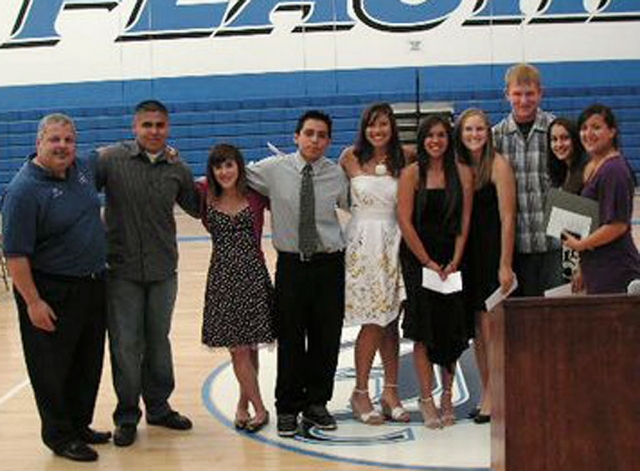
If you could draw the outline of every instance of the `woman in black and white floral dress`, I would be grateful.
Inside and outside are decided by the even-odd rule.
[[[209,347],[226,347],[230,351],[235,374],[240,386],[240,394],[235,421],[236,428],[256,432],[268,423],[269,415],[262,401],[258,381],[258,344],[274,342],[275,337],[273,319],[273,287],[260,246],[264,211],[267,200],[247,189],[244,162],[238,149],[228,144],[220,144],[211,149],[207,169],[207,183],[202,192],[203,202],[203,224],[212,236],[212,254],[207,279],[202,330],[202,342]],[[253,407],[255,415],[252,419],[249,414],[249,403]]]

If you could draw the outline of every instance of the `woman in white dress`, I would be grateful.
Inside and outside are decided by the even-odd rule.
[[[409,414],[403,408],[398,395],[399,346],[398,319],[401,303],[404,297],[399,259],[399,248],[401,237],[396,218],[397,180],[405,159],[392,109],[387,103],[377,103],[367,108],[363,114],[356,143],[343,151],[340,161],[351,183],[351,219],[347,225],[345,316],[345,326],[361,325],[355,346],[356,384],[350,399],[354,417],[365,424],[378,425],[387,420],[406,422],[410,420]],[[368,386],[373,360],[377,351],[380,351],[384,372],[384,384],[380,399],[382,414],[375,409],[369,394]]]

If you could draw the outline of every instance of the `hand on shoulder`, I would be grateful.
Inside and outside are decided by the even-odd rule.
[[[347,146],[342,152],[338,160],[338,162],[349,178],[351,178],[357,170],[359,163],[356,156],[353,152],[354,146]]]
[[[356,158],[353,152],[354,148],[354,146],[346,146],[342,151],[340,155],[338,160],[341,165],[344,165],[348,163],[352,160]]]
[[[402,150],[404,155],[405,161],[405,165],[408,165],[417,161],[417,150],[416,145],[412,144],[403,144],[402,146]]]
[[[176,162],[180,160],[179,151],[175,148],[169,145],[166,145],[165,150],[165,155],[168,162]]]

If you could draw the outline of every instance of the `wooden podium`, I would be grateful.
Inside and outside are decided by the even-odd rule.
[[[610,295],[557,298],[531,298],[506,300],[496,311],[492,323],[492,451],[492,470],[497,471],[640,471],[640,296]]]

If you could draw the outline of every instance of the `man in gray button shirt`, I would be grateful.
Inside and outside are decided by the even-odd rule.
[[[177,263],[176,222],[174,216],[175,203],[196,218],[199,213],[199,199],[190,169],[180,159],[177,151],[167,145],[169,118],[167,108],[159,101],[149,100],[136,105],[133,127],[136,141],[125,141],[97,150],[97,185],[105,190],[109,272],[107,283],[108,309],[108,326],[114,387],[118,398],[118,404],[113,416],[116,427],[114,442],[117,446],[129,446],[135,441],[137,424],[141,416],[139,398],[144,398],[147,423],[178,430],[190,429],[192,425],[188,418],[171,409],[168,400],[174,388],[174,377],[169,333],[177,289]]]
[[[301,411],[305,425],[327,430],[336,429],[335,419],[326,411],[326,403],[332,398],[334,377],[337,364],[344,313],[344,252],[345,242],[336,211],[337,207],[348,208],[348,182],[341,168],[323,155],[331,140],[331,119],[323,112],[312,110],[299,117],[295,135],[298,152],[267,158],[247,167],[247,174],[250,186],[270,199],[274,248],[278,251],[275,287],[278,336],[278,360],[276,394],[276,407],[278,414],[278,432],[280,436],[294,436],[297,430],[297,418]],[[311,164],[315,201],[315,223],[319,241],[315,253],[310,256],[302,256],[299,251],[300,191],[303,167]]]

